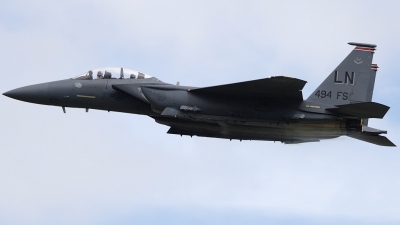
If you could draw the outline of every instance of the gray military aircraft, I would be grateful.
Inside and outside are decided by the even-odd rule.
[[[395,146],[389,139],[380,135],[388,132],[368,127],[368,118],[383,118],[390,107],[375,102],[371,102],[378,65],[371,63],[376,45],[350,42],[355,47],[351,52],[307,99],[303,101],[302,90],[307,81],[289,77],[278,76],[262,79],[202,88],[176,85],[165,83],[154,77],[137,71],[120,68],[107,68],[91,70],[79,76],[69,79],[33,85],[15,89],[2,94],[11,98],[32,103],[62,107],[63,111],[68,107],[103,110],[148,115],[157,122],[171,127],[167,133],[172,134],[243,140],[279,141],[288,144],[311,142],[334,138],[344,135],[381,146]],[[113,76],[119,74],[119,78]]]

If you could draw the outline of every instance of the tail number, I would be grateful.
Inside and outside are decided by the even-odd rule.
[[[331,91],[321,90],[316,90],[318,91],[314,94],[319,98],[327,98],[331,99],[332,97],[332,93]],[[348,100],[349,96],[349,93],[347,92],[337,92],[336,97],[336,99]]]
[[[328,92],[324,90],[319,90],[314,94],[319,98],[331,98],[332,94],[331,95],[331,91]]]

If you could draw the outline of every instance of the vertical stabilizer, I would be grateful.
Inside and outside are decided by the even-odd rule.
[[[356,46],[353,50],[334,70],[322,83],[308,98],[307,101],[315,102],[328,105],[339,105],[371,101],[375,78],[376,71],[371,68],[373,56],[376,46],[377,45],[351,42],[348,44]]]

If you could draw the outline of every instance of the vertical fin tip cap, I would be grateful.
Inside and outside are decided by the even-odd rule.
[[[374,44],[361,43],[353,42],[352,42],[347,43],[350,45],[362,47],[369,47],[374,48],[378,46]]]

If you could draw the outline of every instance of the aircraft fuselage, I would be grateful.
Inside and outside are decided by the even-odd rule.
[[[23,87],[4,93],[8,97],[28,102],[62,107],[64,112],[66,107],[104,110],[151,116],[158,123],[170,126],[168,133],[172,134],[246,140],[257,140],[280,141],[286,143],[297,143],[318,141],[322,139],[334,138],[343,135],[383,146],[395,146],[392,142],[382,135],[387,132],[368,127],[368,118],[383,118],[389,107],[379,103],[371,102],[377,69],[377,64],[371,64],[376,45],[360,43],[348,43],[357,46],[350,53],[306,100],[303,99],[302,90],[307,81],[289,77],[279,76],[243,82],[202,88],[176,85],[165,83],[149,75],[137,71],[120,68],[108,68],[93,70],[71,79]],[[118,79],[112,76],[119,72],[120,76]]]

